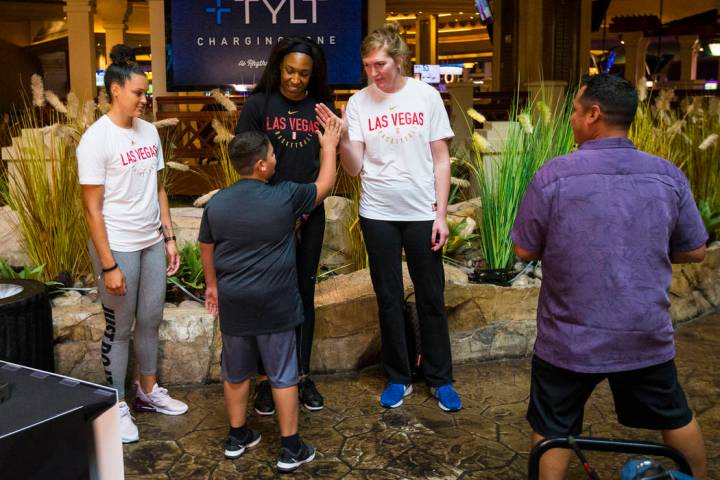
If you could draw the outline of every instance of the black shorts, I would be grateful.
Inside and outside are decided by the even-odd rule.
[[[691,421],[693,416],[687,402],[685,394],[677,379],[677,371],[673,360],[649,367],[630,371],[607,373],[581,373],[563,369],[550,364],[533,355],[532,362],[531,389],[527,419],[534,431],[545,437],[573,435],[578,436],[582,430],[584,407],[596,385],[607,377],[611,387],[618,422],[628,427],[658,430],[671,430],[685,426]]]

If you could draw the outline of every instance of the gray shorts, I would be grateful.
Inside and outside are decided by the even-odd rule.
[[[222,335],[223,346],[221,356],[221,377],[230,383],[236,384],[241,383],[257,372],[258,354],[262,360],[270,385],[275,388],[287,388],[298,384],[298,370],[295,328],[281,332],[251,336],[240,336]]]

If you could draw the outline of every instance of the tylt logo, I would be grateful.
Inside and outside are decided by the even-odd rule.
[[[230,13],[231,9],[226,7],[222,7],[222,0],[216,0],[216,7],[210,7],[206,8],[206,13],[214,13],[216,16],[216,21],[217,25],[222,25],[222,13]]]

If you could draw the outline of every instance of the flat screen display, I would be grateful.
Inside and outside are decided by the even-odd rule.
[[[440,65],[416,64],[413,68],[413,72],[415,76],[424,82],[433,84],[440,83]]]
[[[309,37],[323,47],[327,58],[329,82],[334,86],[359,86],[362,80],[360,53],[360,43],[366,32],[366,0],[165,0],[168,91],[204,90],[240,84],[255,85],[262,75],[270,50],[281,38],[293,35]]]

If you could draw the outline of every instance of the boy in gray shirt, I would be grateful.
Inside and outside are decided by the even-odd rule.
[[[303,321],[302,304],[298,288],[295,258],[295,221],[302,215],[308,213],[328,195],[334,184],[336,167],[336,150],[340,133],[340,122],[332,122],[325,126],[325,134],[318,132],[322,149],[319,174],[315,183],[307,184],[284,182],[277,185],[266,184],[274,173],[276,162],[272,146],[265,135],[257,132],[245,132],[237,135],[229,145],[230,160],[241,177],[239,181],[215,195],[204,210],[199,236],[201,253],[206,282],[206,308],[213,314],[219,315],[223,343],[221,366],[230,430],[225,443],[225,456],[232,459],[240,457],[246,449],[260,443],[261,435],[246,426],[246,413],[250,387],[250,378],[255,372],[259,354],[267,372],[277,410],[282,445],[277,465],[278,471],[289,472],[314,459],[316,450],[298,436],[298,371],[294,328]]]

